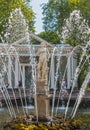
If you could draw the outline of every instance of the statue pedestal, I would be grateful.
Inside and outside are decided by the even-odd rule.
[[[37,104],[38,118],[47,118],[49,116],[50,112],[50,108],[49,104],[50,106],[49,101],[49,96],[48,87],[45,83],[45,81],[37,81],[36,91],[37,95],[36,94],[37,98]],[[37,114],[36,111],[36,106],[35,109],[35,116]]]

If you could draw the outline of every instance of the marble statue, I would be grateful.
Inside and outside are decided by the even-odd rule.
[[[45,44],[43,43],[41,43],[41,47],[39,49],[37,53],[38,58],[39,56],[39,61],[37,66],[38,78],[40,80],[45,80],[47,76],[48,70],[48,68],[47,63],[50,57],[50,55],[48,49],[47,49]]]

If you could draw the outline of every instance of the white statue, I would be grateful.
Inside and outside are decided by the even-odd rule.
[[[38,57],[39,55],[39,61],[37,66],[38,78],[38,79],[43,80],[45,80],[47,76],[48,70],[48,68],[47,63],[50,57],[50,55],[48,49],[47,49],[45,44],[43,43],[41,43],[41,48],[38,50],[37,55]]]

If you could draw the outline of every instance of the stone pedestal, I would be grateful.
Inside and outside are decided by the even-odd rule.
[[[38,115],[38,119],[40,117],[41,118],[45,118],[49,116],[50,111],[50,107],[49,104],[50,106],[49,102],[49,98],[48,87],[46,83],[45,85],[45,81],[37,81],[36,91],[37,95],[37,105]],[[35,110],[35,115],[36,113],[36,108]]]

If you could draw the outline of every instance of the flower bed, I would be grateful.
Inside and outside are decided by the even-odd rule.
[[[54,117],[52,121],[51,123],[51,121],[45,122],[38,122],[38,123],[34,121],[33,122],[31,117],[26,118],[28,117],[17,117],[14,119],[12,119],[12,121],[4,125],[4,130],[78,130],[82,129],[82,121],[79,119],[66,119],[66,121],[62,121],[64,120],[60,117]]]

